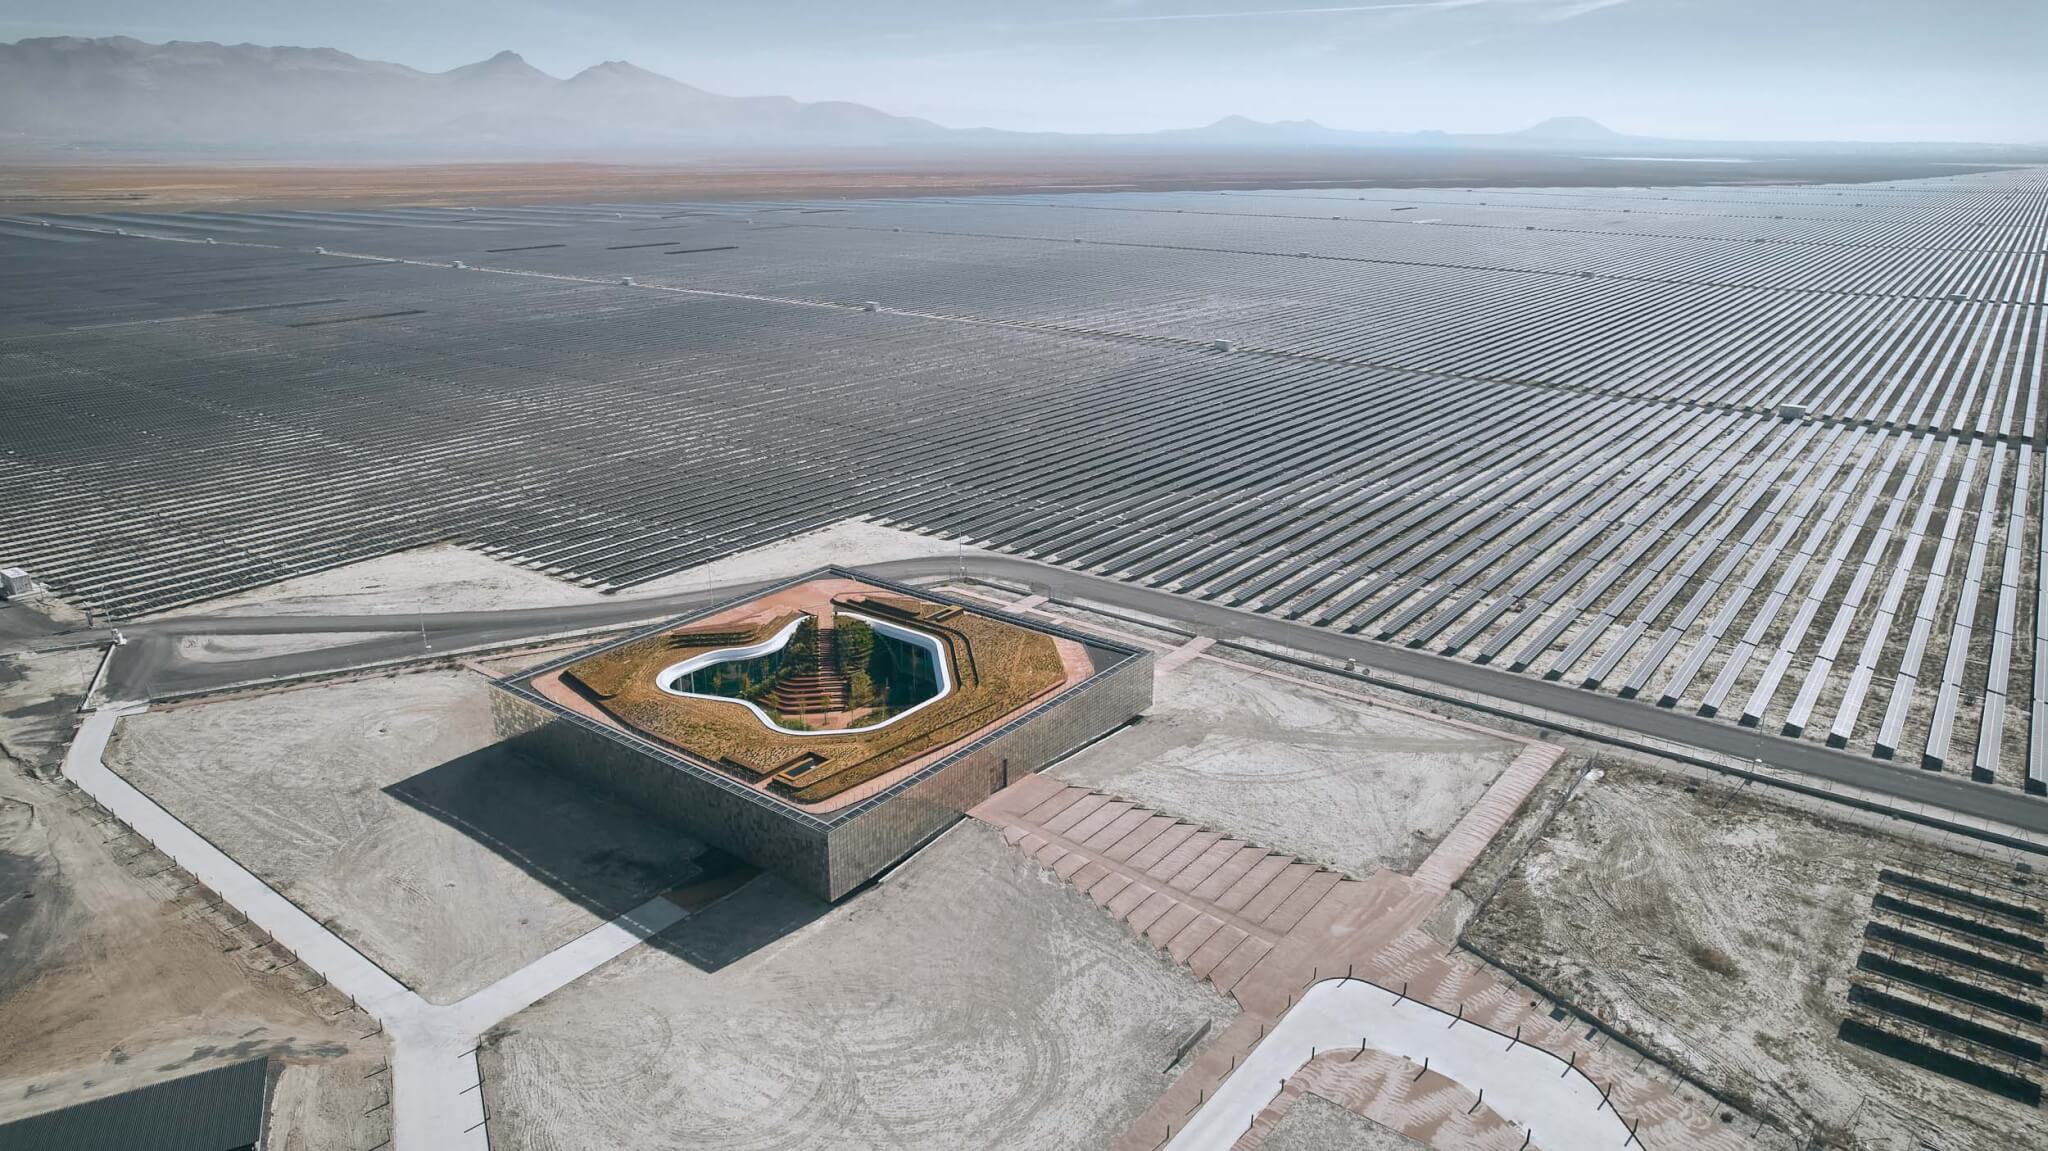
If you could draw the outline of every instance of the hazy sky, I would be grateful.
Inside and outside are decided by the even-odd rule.
[[[179,0],[0,0],[0,40],[65,33],[325,46],[438,71],[509,48],[558,76],[606,59],[624,59],[719,92],[855,100],[951,125],[1106,132],[1196,125],[1234,112],[1262,119],[1308,118],[1351,129],[1502,131],[1557,114],[1589,115],[1625,132],[1716,138],[2048,140],[2048,0],[1416,0],[1352,5],[1255,0],[715,0]]]

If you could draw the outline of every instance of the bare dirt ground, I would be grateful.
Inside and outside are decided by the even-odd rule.
[[[2043,1130],[2039,1112],[1842,1043],[1835,1038],[1878,870],[1884,866],[1973,868],[1991,865],[1789,807],[1724,783],[1701,783],[1610,760],[1588,777],[1465,930],[1469,942],[1698,1077],[1730,1100],[1746,1103],[1827,1146],[1889,1151],[1980,1148],[2037,1146]],[[1467,881],[1467,893],[1481,899],[1502,864],[1490,856]],[[1523,821],[1541,820],[1551,805],[1539,795],[1524,813]],[[1519,852],[1526,837],[1509,835],[1495,852]]]
[[[513,1019],[487,1041],[482,1058],[495,1148],[504,1151],[574,1148],[815,1151],[1085,1148],[1106,1146],[1159,1095],[1177,1045],[1207,1019],[1219,1034],[1237,1012],[1229,1000],[1149,948],[1084,896],[1007,846],[996,831],[970,820],[961,823],[882,882],[781,941],[709,974],[671,954],[689,942],[640,948]],[[766,877],[672,933],[735,931],[797,896]]]
[[[546,607],[604,601],[607,595],[458,546],[437,545],[393,554],[166,612],[156,617],[355,614],[396,613],[400,625],[405,614]],[[950,541],[851,518],[621,591],[620,600],[801,574],[828,564],[854,565],[979,551]],[[315,633],[296,637],[214,637],[189,641],[197,658],[246,659],[324,645]],[[339,643],[367,638],[360,634],[332,639]]]
[[[371,1027],[363,1017],[324,997],[300,969],[270,970],[282,961],[204,909],[203,896],[165,858],[110,824],[75,791],[53,781],[74,714],[98,653],[71,652],[0,660],[0,808],[0,1123],[261,1054],[284,1061],[270,1145],[285,1151],[370,1148],[389,1136],[386,1114],[364,1115],[383,1098],[382,1078],[365,1078],[387,1055],[382,1037],[361,1038]]]
[[[66,747],[79,723],[78,707],[100,662],[101,652],[95,648],[54,652],[0,655],[0,770],[10,769],[48,777],[56,774]]]
[[[1514,742],[1351,698],[1332,689],[1257,674],[1247,666],[1201,658],[1157,677],[1154,706],[1135,723],[1050,769],[1055,775],[1358,877],[1385,866],[1408,872],[1427,855],[1520,749]]]
[[[686,591],[704,587],[786,577],[805,573],[826,565],[856,566],[905,559],[989,553],[954,541],[852,518],[623,590],[621,598]]]
[[[387,612],[436,612],[557,606],[602,600],[600,593],[460,547],[437,545],[396,553],[178,609],[150,618],[177,618],[199,615],[275,615],[368,614]]]
[[[1423,1151],[1424,1145],[1312,1093],[1304,1093],[1290,1105],[1279,1122],[1258,1146],[1258,1151]]]
[[[15,212],[330,205],[421,205],[800,197],[811,198],[1034,191],[1271,188],[1331,186],[1593,186],[1882,180],[1980,170],[1993,164],[1943,163],[1977,156],[1841,155],[1826,156],[1758,155],[1733,164],[1663,163],[1626,157],[1434,148],[1308,151],[1118,152],[865,153],[837,158],[753,154],[706,158],[691,165],[571,162],[292,164],[77,158],[67,163],[35,164],[23,155],[0,170],[0,208]],[[2009,150],[1996,159],[2023,163],[2034,155]]]
[[[151,712],[124,720],[105,758],[109,766],[435,1004],[459,1000],[650,897],[697,875],[702,846],[499,746],[490,721],[488,683],[469,671],[432,671],[329,684]]]

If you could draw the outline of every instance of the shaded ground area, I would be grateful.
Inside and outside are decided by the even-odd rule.
[[[45,596],[31,601],[0,600],[0,643],[38,640],[54,635],[63,630],[65,624],[73,621],[77,614],[66,609],[59,603]]]
[[[73,789],[30,776],[29,767],[53,772],[62,752],[46,715],[75,711],[96,652],[8,660],[0,674],[0,743],[19,758],[0,762],[0,1123],[262,1054],[283,1060],[269,1146],[285,1151],[370,1148],[389,1135],[384,1112],[367,1115],[386,1094],[381,1078],[366,1078],[386,1053],[367,1020],[313,985],[314,979],[236,928],[168,860],[108,822]],[[29,696],[47,706],[26,716],[17,702]]]
[[[1319,686],[1260,675],[1245,666],[1198,658],[1157,677],[1154,706],[1136,723],[1051,769],[1058,778],[1105,791],[1358,877],[1384,866],[1407,872],[1425,857],[1519,749],[1511,742],[1366,702]]]
[[[2042,1130],[2039,1112],[1839,1042],[1836,1036],[1878,869],[1987,866],[1937,849],[1778,805],[1747,792],[1611,763],[1588,778],[1466,929],[1466,938],[1492,956],[1691,1072],[1732,1101],[1751,1106],[1823,1146],[1916,1151],[1923,1145],[1950,1148],[2032,1145]],[[1547,805],[1537,804],[1522,818],[1539,819]]]
[[[1258,1151],[1421,1151],[1423,1145],[1310,1092],[1301,1096],[1288,1107],[1281,1120],[1258,1145]]]
[[[0,770],[11,769],[46,778],[56,775],[66,746],[79,724],[78,708],[102,657],[97,648],[53,652],[0,655]],[[0,617],[14,614],[0,610]]]
[[[928,193],[1072,190],[1141,190],[1342,186],[1627,186],[1741,182],[1814,182],[1901,179],[1982,168],[1877,152],[1845,156],[1759,156],[1743,164],[1708,165],[1590,156],[1471,150],[1272,151],[1154,154],[1090,151],[1082,153],[899,154],[863,153],[855,164],[835,164],[812,157],[751,154],[683,166],[577,163],[512,163],[316,166],[161,163],[11,165],[0,181],[0,198],[11,211],[76,211],[233,205],[244,208],[314,204],[455,204],[897,195]],[[1701,145],[1702,153],[1728,156],[1727,145]],[[1937,160],[1980,159],[1980,155],[1943,155]]]
[[[909,1149],[1097,1147],[1107,1145],[1158,1095],[1177,1046],[1207,1019],[1226,1025],[1236,1008],[1138,941],[1081,895],[1011,850],[994,830],[967,820],[881,882],[780,943],[709,975],[659,948],[641,948],[511,1020],[487,1042],[482,1058],[495,1148]],[[721,905],[735,926],[789,904],[787,888],[765,877]],[[695,919],[675,930],[706,932]]]
[[[108,765],[429,1000],[446,1004],[474,992],[653,895],[702,876],[701,845],[502,748],[492,731],[487,681],[467,671],[436,671],[316,686],[149,713],[125,720],[107,754]]]

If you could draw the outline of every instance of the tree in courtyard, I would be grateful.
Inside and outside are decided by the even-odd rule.
[[[837,623],[838,649],[841,668],[846,670],[849,686],[849,705],[856,708],[873,707],[881,702],[869,665],[875,645],[873,629],[864,621],[841,615]]]
[[[778,678],[812,674],[818,671],[818,663],[815,619],[807,617],[799,626],[787,645],[782,650]]]

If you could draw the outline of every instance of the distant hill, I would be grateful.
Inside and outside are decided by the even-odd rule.
[[[1590,118],[1579,116],[1560,116],[1544,120],[1515,134],[1523,138],[1556,141],[1594,142],[1623,140],[1627,137]]]
[[[1170,129],[1153,134],[1164,137],[1201,137],[1207,139],[1259,143],[1315,141],[1323,142],[1350,134],[1329,128],[1313,120],[1259,121],[1239,115],[1230,115],[1204,126],[1190,129]]]
[[[124,37],[92,39],[66,37],[25,40],[0,47],[0,138],[16,144],[157,151],[350,152],[465,154],[578,154],[710,144],[720,147],[868,146],[918,141],[945,134],[936,124],[849,103],[805,103],[784,97],[722,97],[616,60],[595,66],[565,80],[549,76],[510,51],[446,72],[430,73],[328,49],[184,42],[152,44]]]
[[[1235,114],[1198,128],[1166,130],[1128,137],[1131,142],[1148,141],[1156,145],[1234,146],[1255,149],[1285,148],[1294,149],[1363,148],[1397,146],[1435,147],[1453,139],[1442,132],[1366,132],[1328,127],[1314,120],[1259,121]]]

